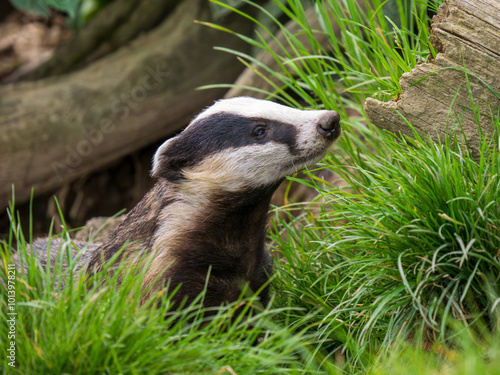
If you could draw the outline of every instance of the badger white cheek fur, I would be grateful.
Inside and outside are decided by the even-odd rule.
[[[229,148],[213,155],[209,156],[201,163],[191,168],[186,169],[183,174],[185,178],[191,185],[200,183],[213,190],[224,190],[232,192],[236,192],[246,189],[250,189],[270,185],[284,178],[288,173],[283,170],[284,167],[293,165],[294,156],[290,152],[288,146],[278,143],[270,142],[263,145],[252,145],[239,148]]]

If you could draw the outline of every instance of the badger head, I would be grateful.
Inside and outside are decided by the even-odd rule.
[[[207,188],[221,191],[236,192],[276,185],[288,175],[315,164],[324,157],[333,141],[340,135],[340,116],[336,111],[316,110],[305,111],[291,108],[268,101],[245,97],[238,97],[219,101],[196,116],[184,131],[167,141],[159,148],[154,157],[152,175],[181,185],[186,182],[190,182],[199,189]]]

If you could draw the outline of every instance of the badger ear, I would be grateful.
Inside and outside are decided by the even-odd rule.
[[[159,178],[164,178],[171,181],[175,181],[182,178],[181,162],[172,151],[173,147],[174,149],[175,138],[171,138],[162,144],[158,149],[155,154],[153,158],[153,164],[151,173],[152,177]]]

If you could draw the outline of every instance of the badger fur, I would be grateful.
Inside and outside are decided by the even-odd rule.
[[[168,284],[181,287],[174,297],[177,302],[186,299],[191,302],[207,286],[204,305],[212,306],[237,299],[245,283],[253,292],[262,288],[272,272],[272,262],[265,246],[266,227],[271,196],[286,176],[316,164],[327,152],[332,143],[340,134],[339,114],[333,111],[302,111],[271,102],[245,97],[239,97],[219,101],[196,116],[183,132],[167,141],[157,150],[153,161],[152,176],[157,179],[156,184],[130,212],[107,240],[92,246],[82,255],[79,262],[88,272],[101,271],[105,263],[127,244],[119,256],[121,260],[129,260],[132,266],[139,252],[153,253],[153,260],[145,273],[144,288],[150,287],[153,292]],[[268,290],[265,286],[260,295],[263,304],[268,302]]]

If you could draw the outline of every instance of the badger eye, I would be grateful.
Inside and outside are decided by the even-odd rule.
[[[252,137],[257,138],[255,139],[260,139],[264,138],[267,133],[268,129],[267,126],[263,125],[259,125],[255,127],[252,132]]]

